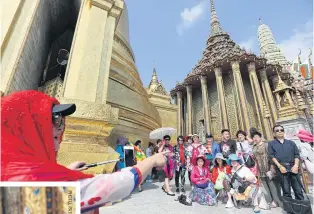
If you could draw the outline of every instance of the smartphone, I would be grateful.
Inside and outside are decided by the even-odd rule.
[[[125,166],[127,167],[131,167],[135,165],[135,161],[133,160],[135,160],[134,147],[132,146],[124,146],[124,158]]]

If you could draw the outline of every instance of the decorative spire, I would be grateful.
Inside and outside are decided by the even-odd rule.
[[[157,87],[159,83],[156,70],[155,65],[154,66],[153,71],[152,78],[151,80],[148,88],[151,90],[152,90],[156,87]]]
[[[259,19],[259,25],[262,25],[261,16]]]
[[[214,4],[214,0],[210,0],[211,12],[211,35],[215,35],[223,32],[217,15],[216,12]]]

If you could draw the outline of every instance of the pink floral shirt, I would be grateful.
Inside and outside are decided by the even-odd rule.
[[[192,163],[191,163],[193,147],[197,148],[199,149],[199,153],[200,155],[204,155],[204,157],[207,152],[208,154],[208,151],[204,145],[200,144],[198,144],[192,143],[192,144],[188,146],[186,150],[187,152],[187,167],[188,171],[191,171],[193,167]]]
[[[142,179],[141,174],[137,168],[133,167],[123,168],[120,172],[116,172],[111,174],[106,174],[98,175],[92,178],[84,179],[80,180],[81,198],[81,212],[88,213],[94,213],[95,210],[104,205],[108,203],[112,203],[120,201],[130,195],[133,190],[138,186]]]

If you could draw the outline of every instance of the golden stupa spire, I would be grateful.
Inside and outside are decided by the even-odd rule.
[[[159,83],[156,70],[155,61],[154,62],[153,67],[153,71],[152,78],[150,82],[149,87],[151,89],[155,88],[158,84]]]
[[[214,4],[214,0],[210,0],[211,14],[211,35],[213,35],[218,34],[223,32],[217,15],[216,12]]]

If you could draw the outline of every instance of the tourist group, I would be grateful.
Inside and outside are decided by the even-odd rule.
[[[145,154],[141,148],[141,140],[131,144],[126,138],[120,137],[117,141],[117,152],[124,156],[116,166],[116,172],[109,174],[91,175],[80,172],[87,168],[87,164],[79,161],[73,163],[66,167],[57,163],[56,158],[65,128],[65,117],[76,112],[76,104],[61,104],[55,99],[39,91],[27,90],[15,92],[1,98],[1,182],[38,181],[79,181],[81,189],[81,213],[98,213],[98,208],[106,204],[120,201],[130,195],[137,188],[142,191],[141,185],[145,180],[149,182],[157,176],[164,184],[161,191],[170,196],[175,196],[170,187],[171,180],[175,177],[176,192],[180,194],[177,201],[188,206],[194,202],[204,205],[211,206],[217,204],[220,200],[228,208],[233,207],[254,205],[254,212],[258,213],[262,209],[270,209],[282,205],[282,198],[291,198],[291,186],[295,195],[295,200],[304,200],[303,192],[299,174],[299,167],[301,159],[299,149],[293,141],[284,138],[284,128],[280,125],[273,126],[274,140],[264,143],[262,134],[252,127],[249,133],[239,130],[236,135],[237,141],[232,140],[228,129],[221,130],[221,140],[217,142],[210,133],[206,135],[206,144],[201,143],[197,134],[184,137],[179,135],[175,147],[170,144],[171,136],[165,135],[162,139],[158,140],[156,145],[150,142]],[[314,139],[307,131],[301,130],[298,136],[308,146],[312,148],[313,144],[309,139]],[[134,148],[134,161],[128,161],[125,152],[121,152],[125,146]],[[187,170],[192,189],[189,194],[185,194],[185,175]],[[261,190],[262,185],[266,190],[269,199],[267,204]]]

